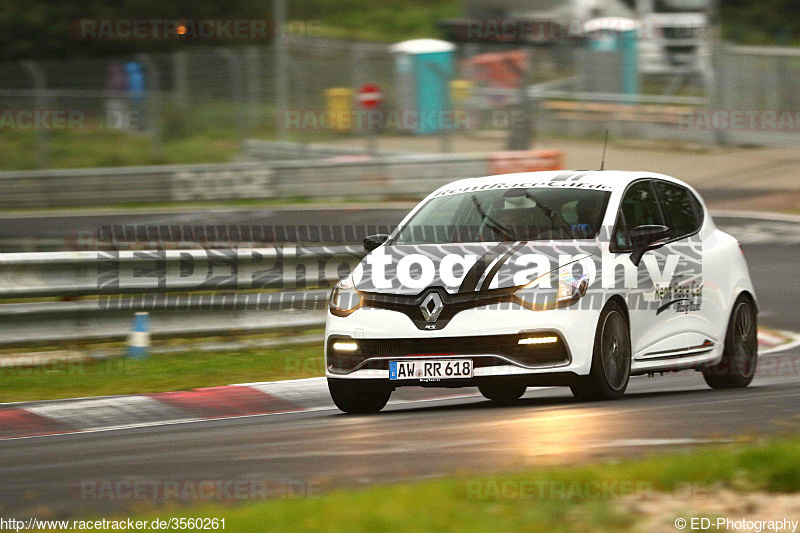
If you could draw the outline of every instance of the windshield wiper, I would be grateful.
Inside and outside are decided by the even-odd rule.
[[[552,208],[542,203],[532,194],[526,191],[525,196],[532,200],[536,206],[544,212],[548,218],[555,222],[557,222],[563,226],[567,233],[571,238],[576,239],[576,237],[570,225],[561,217],[560,213],[556,213]]]
[[[487,225],[496,232],[505,236],[507,240],[514,241],[518,240],[515,234],[511,228],[509,228],[491,217],[484,211],[480,203],[475,195],[472,195],[472,201],[480,215],[487,221]]]

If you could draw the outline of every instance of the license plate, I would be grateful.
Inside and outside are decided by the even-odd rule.
[[[415,379],[430,379],[434,380],[445,379],[472,378],[473,372],[473,360],[428,360],[406,361],[390,361],[389,366],[390,376],[390,380]]]

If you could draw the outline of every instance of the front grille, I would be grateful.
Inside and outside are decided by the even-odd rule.
[[[337,353],[332,347],[335,341],[342,340],[342,336],[332,336],[328,338],[328,365],[331,372],[346,373],[358,368],[388,369],[388,359],[364,362],[372,358],[408,358],[421,357],[456,358],[466,356],[473,356],[475,367],[506,365],[510,362],[525,367],[533,367],[563,364],[569,362],[569,354],[562,337],[557,332],[543,331],[532,333],[525,333],[506,335],[469,336],[420,339],[401,338],[397,339],[357,339],[359,349],[357,353]],[[552,344],[530,345],[519,345],[518,342],[521,337],[555,335],[559,339]]]
[[[486,306],[509,307],[515,300],[514,293],[517,288],[488,290],[486,291],[451,294],[440,288],[425,290],[418,295],[414,296],[368,293],[361,293],[363,307],[389,310],[402,313],[409,317],[418,329],[424,329],[432,323],[426,322],[420,307],[426,296],[431,292],[437,292],[441,298],[443,305],[442,310],[434,324],[438,330],[444,328],[454,316],[465,310]]]

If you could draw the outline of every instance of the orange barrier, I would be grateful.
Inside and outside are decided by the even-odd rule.
[[[521,172],[556,170],[564,170],[564,156],[563,152],[559,150],[548,149],[546,150],[506,151],[489,153],[488,170],[489,174],[503,174]]]
[[[486,53],[474,56],[464,61],[464,71],[473,73],[471,77],[474,83],[485,84],[491,87],[508,88],[518,88],[522,80],[522,75],[527,69],[527,50],[515,50],[511,51]]]

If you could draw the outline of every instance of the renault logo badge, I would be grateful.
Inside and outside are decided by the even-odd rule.
[[[421,305],[420,309],[425,320],[430,323],[436,322],[443,308],[443,303],[441,298],[437,292],[431,292],[426,296]]]

